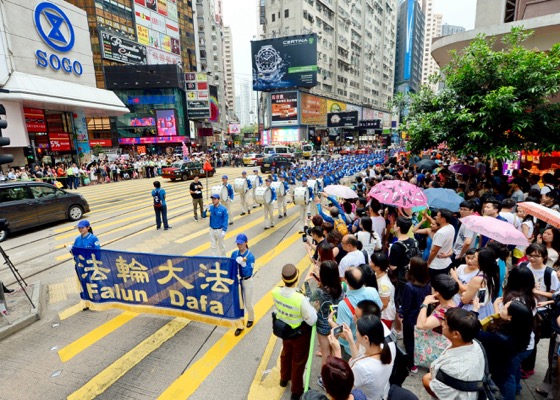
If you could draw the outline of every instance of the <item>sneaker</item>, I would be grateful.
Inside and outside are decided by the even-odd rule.
[[[166,227],[168,228],[164,228],[164,230],[172,229],[172,227],[170,226]]]
[[[251,207],[253,208],[257,208],[257,205],[256,204]]]
[[[282,215],[278,215],[278,218],[281,219],[284,217]]]
[[[521,372],[521,379],[527,379],[534,375],[535,371],[533,370],[526,371],[522,369]]]
[[[417,366],[413,366],[410,370],[410,373],[415,374],[419,373],[418,372],[418,368]]]
[[[229,222],[229,225],[233,225],[233,222]]]
[[[239,215],[242,216],[247,215],[245,214],[247,213],[243,212]]]
[[[284,213],[283,216],[286,217],[287,215],[287,213]]]
[[[326,390],[325,389],[323,382],[322,377],[319,377],[317,381],[317,384],[322,390]]]
[[[249,208],[248,212],[249,216],[251,214],[251,210]]]

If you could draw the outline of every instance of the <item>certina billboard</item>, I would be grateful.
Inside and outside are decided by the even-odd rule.
[[[317,44],[316,34],[309,34],[256,41],[252,41],[253,90],[260,91],[270,91],[280,89],[300,87],[312,87],[317,85]]]
[[[2,18],[7,35],[9,52],[12,56],[10,70],[94,87],[96,86],[89,32],[86,12],[64,1],[36,1],[6,0],[2,12],[6,14]]]

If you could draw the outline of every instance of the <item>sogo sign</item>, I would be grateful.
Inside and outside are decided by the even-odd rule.
[[[74,47],[75,41],[75,33],[72,25],[68,17],[59,7],[52,3],[42,2],[35,7],[34,14],[34,21],[36,29],[39,35],[46,44],[55,51],[64,53],[69,51]],[[60,57],[54,53],[50,54],[40,49],[35,52],[38,66],[44,68],[49,67],[57,71],[61,69],[66,73],[72,73],[78,76],[83,74],[83,68],[80,62],[76,60],[73,61],[66,57]]]

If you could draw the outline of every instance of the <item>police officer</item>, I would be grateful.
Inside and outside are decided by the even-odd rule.
[[[262,177],[258,175],[258,169],[254,169],[253,171],[254,175],[253,180],[253,188],[252,190],[253,204],[252,208],[256,208],[259,204],[260,207],[260,204],[256,203],[255,198],[255,191],[258,187],[262,186],[263,182]]]
[[[253,290],[253,271],[255,263],[255,256],[249,251],[248,244],[248,237],[244,234],[239,234],[236,238],[236,244],[239,250],[235,250],[230,257],[235,260],[238,266],[239,275],[242,291],[244,308],[248,314],[247,328],[252,327],[254,319],[254,311],[252,302]],[[244,330],[243,325],[235,330],[235,336],[238,336]]]
[[[296,400],[300,398],[304,391],[303,375],[310,348],[311,327],[317,322],[317,314],[315,310],[310,304],[309,299],[297,290],[296,286],[298,279],[298,269],[292,264],[286,264],[282,270],[282,277],[285,287],[277,287],[271,292],[276,310],[276,318],[292,328],[293,337],[283,339],[283,346],[281,355],[280,378],[280,386],[285,387],[291,379],[291,399]]]
[[[209,208],[210,222],[210,231],[209,229],[211,247],[213,256],[221,256],[225,257],[226,255],[224,240],[228,227],[228,211],[226,207],[220,204],[220,195],[214,193],[211,197],[212,204]],[[217,252],[219,247],[219,253]]]
[[[289,185],[286,181],[286,175],[281,174],[283,175],[280,175],[280,184],[284,186],[284,194],[282,197],[280,190],[277,194],[278,200],[278,218],[282,218],[287,216],[287,197],[289,193]]]
[[[222,176],[222,185],[226,187],[227,189],[228,196],[226,201],[220,200],[221,204],[226,208],[228,212],[228,216],[231,215],[229,222],[229,226],[233,224],[233,217],[230,210],[230,206],[234,199],[234,191],[232,187],[228,182],[228,177],[229,176],[226,175]]]
[[[100,249],[100,244],[99,239],[95,236],[88,220],[82,220],[78,223],[77,227],[80,234],[74,241],[73,247],[79,248],[96,249]]]
[[[240,199],[242,211],[241,216],[245,215],[246,213],[250,214],[251,212],[247,202],[247,194],[251,189],[252,191],[252,186],[251,181],[247,178],[247,174],[246,171],[242,171],[242,178],[246,180],[247,184],[247,186],[246,190],[240,193]]]
[[[276,194],[276,190],[270,186],[272,181],[271,178],[267,178],[265,182],[266,186],[271,190],[271,200],[269,203],[265,203],[264,206],[265,230],[274,227],[273,212],[274,204],[277,199]]]

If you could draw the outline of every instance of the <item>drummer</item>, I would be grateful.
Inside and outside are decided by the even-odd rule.
[[[252,208],[255,208],[261,204],[256,203],[255,198],[255,189],[263,185],[263,181],[261,176],[258,175],[258,169],[254,169],[253,172],[254,173],[253,178],[253,185],[252,192],[253,204]]]
[[[279,178],[280,178],[280,185],[283,185],[284,189],[284,192],[283,192],[279,190],[277,194],[278,200],[278,218],[280,219],[287,216],[287,197],[289,193],[289,186],[287,182],[286,181],[286,176],[287,175],[281,174]]]
[[[264,230],[274,227],[273,212],[274,203],[277,199],[276,190],[270,186],[273,179],[267,178],[265,182],[266,187],[270,189],[271,193],[271,198],[270,202],[264,202],[264,211],[265,225]]]
[[[278,178],[278,174],[277,174],[275,169],[274,166],[271,170],[271,178],[273,182],[277,182],[279,180]]]
[[[252,213],[248,205],[247,200],[247,193],[252,190],[253,187],[250,180],[247,177],[247,172],[243,170],[242,175],[242,179],[245,179],[247,183],[246,184],[245,190],[240,193],[240,199],[242,210],[241,216]]]
[[[222,185],[227,188],[227,191],[228,195],[226,201],[221,200],[220,198],[220,203],[224,206],[225,206],[228,212],[229,217],[230,215],[229,225],[233,225],[233,215],[232,215],[230,210],[230,206],[234,199],[234,191],[232,186],[228,182],[228,177],[229,176],[226,175],[222,176]]]
[[[299,233],[303,233],[308,225],[308,220],[311,215],[310,212],[310,204],[314,198],[314,193],[312,188],[308,187],[308,181],[305,176],[301,178],[302,187],[308,188],[309,194],[309,203],[305,205],[299,205],[300,209],[300,225],[301,229],[300,229]]]

